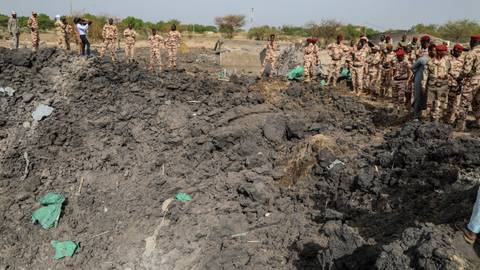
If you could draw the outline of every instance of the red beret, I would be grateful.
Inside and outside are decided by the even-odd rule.
[[[436,50],[439,51],[448,51],[448,47],[447,46],[443,44],[440,44],[436,46]]]
[[[318,39],[316,38],[307,38],[307,43],[317,43],[318,41]]]
[[[472,42],[476,42],[480,41],[480,35],[474,35],[476,36],[471,36],[471,40]]]
[[[386,39],[391,39],[391,37],[392,36],[388,35],[387,34]]]
[[[395,53],[396,53],[396,56],[405,56],[405,50],[404,52],[403,48],[398,48],[400,49],[397,49]]]
[[[421,39],[421,41],[430,41],[430,36],[426,35],[424,35]]]
[[[462,44],[458,43],[454,45],[454,49],[461,51],[465,50],[464,49],[464,46]]]

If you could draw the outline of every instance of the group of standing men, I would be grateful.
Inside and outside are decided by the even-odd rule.
[[[57,15],[55,18],[55,31],[57,38],[56,46],[60,49],[71,50],[70,39],[74,33],[75,41],[78,45],[80,54],[85,55],[90,55],[90,44],[88,40],[88,31],[92,22],[81,18],[74,18],[75,32],[73,27],[68,23],[67,18]],[[164,38],[158,33],[156,29],[152,28],[148,40],[150,47],[150,61],[149,70],[161,69],[162,64],[161,59],[161,50],[163,45],[166,48],[168,56],[168,68],[176,69],[177,65],[177,59],[178,49],[181,43],[181,34],[177,29],[176,25],[172,25],[166,38]],[[111,17],[103,27],[102,34],[103,42],[100,51],[100,58],[103,58],[108,50],[113,62],[117,61],[116,55],[118,39],[118,29]],[[125,50],[125,57],[128,62],[134,61],[135,50],[135,46],[138,36],[130,23],[123,33]],[[31,34],[31,38],[32,48],[34,52],[38,51],[40,42],[39,27],[37,16],[37,12],[34,10],[28,20],[27,26]],[[17,18],[17,13],[13,11],[8,23],[8,31],[11,35],[12,49],[18,49],[19,45],[20,27]]]
[[[464,130],[468,111],[472,107],[476,120],[476,124],[480,128],[480,36],[471,36],[470,48],[467,52],[462,44],[456,44],[450,51],[446,43],[435,44],[428,35],[422,36],[419,43],[418,37],[414,37],[409,42],[405,34],[394,50],[392,39],[388,36],[383,36],[377,45],[370,41],[363,35],[357,43],[352,42],[350,46],[343,44],[343,35],[338,35],[335,43],[329,44],[327,48],[331,61],[327,82],[335,86],[343,68],[350,70],[354,94],[368,93],[374,96],[387,97],[390,92],[397,115],[403,112],[410,113],[413,107],[413,118],[417,120],[421,117],[423,111],[429,110],[430,119],[435,122],[443,121],[450,124],[456,123],[458,131]],[[304,74],[305,82],[310,82],[314,76],[314,66],[319,65],[319,54],[318,39],[308,37],[304,51]],[[271,35],[267,44],[265,60],[262,64],[262,74],[267,64],[271,65],[272,71],[276,69],[278,47],[275,41],[275,36]]]

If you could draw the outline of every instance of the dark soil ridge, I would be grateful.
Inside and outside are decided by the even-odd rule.
[[[424,123],[406,123],[399,128],[381,120],[397,118],[388,109],[365,106],[361,100],[346,93],[295,83],[288,84],[273,97],[255,90],[268,83],[245,77],[235,77],[229,82],[218,81],[199,69],[151,74],[136,64],[112,64],[92,59],[87,60],[52,49],[41,50],[36,56],[25,50],[14,52],[0,48],[0,86],[16,89],[14,97],[0,97],[0,208],[3,221],[0,225],[0,269],[185,269],[477,269],[480,265],[475,250],[468,247],[450,225],[458,219],[468,218],[475,197],[478,174],[480,140],[468,136],[458,137],[447,127]],[[50,191],[62,192],[68,199],[58,227],[47,231],[30,223],[30,217],[39,197]],[[82,242],[82,251],[71,258],[54,262],[49,241],[68,239]],[[31,113],[40,101],[55,108],[53,115],[37,123],[32,122]],[[188,203],[168,200],[180,191],[192,194],[193,200]],[[31,162],[28,175],[23,181],[26,151]],[[82,177],[84,182],[78,195]]]

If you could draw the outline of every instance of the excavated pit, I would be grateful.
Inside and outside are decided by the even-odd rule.
[[[480,140],[475,136],[453,133],[448,126],[407,122],[391,113],[387,106],[352,96],[347,91],[278,80],[266,81],[244,76],[230,78],[230,82],[218,81],[211,73],[214,63],[195,61],[195,52],[181,57],[183,67],[195,62],[194,68],[157,74],[148,73],[142,65],[120,63],[116,65],[93,58],[87,59],[51,49],[43,49],[36,56],[25,50],[15,52],[0,48],[0,86],[15,89],[13,96],[0,96],[0,207],[2,218],[0,225],[0,269],[479,269],[478,247],[469,247],[451,225],[455,221],[468,218],[477,190],[480,160]],[[38,199],[48,192],[59,192],[68,197],[58,226],[47,231],[31,223],[31,213],[39,206]],[[81,251],[71,258],[54,261],[50,240],[72,240],[81,242]],[[54,107],[53,114],[38,122],[33,121],[31,114],[39,103]],[[177,192],[189,193],[194,199],[187,203],[172,200]],[[25,152],[30,160],[26,169]]]

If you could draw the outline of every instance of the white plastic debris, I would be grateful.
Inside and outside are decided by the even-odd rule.
[[[0,87],[0,93],[2,93],[4,95],[8,95],[9,97],[14,96],[12,95],[16,92],[15,91],[14,89],[10,87],[5,87],[7,88]]]
[[[333,169],[336,165],[345,165],[345,163],[337,159],[331,163],[327,168],[329,170]]]
[[[48,116],[54,111],[54,108],[44,104],[39,104],[36,108],[34,112],[33,111],[32,116],[35,121],[39,121]]]

